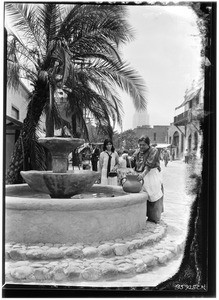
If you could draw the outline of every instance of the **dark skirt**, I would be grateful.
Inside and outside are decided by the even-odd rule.
[[[161,218],[161,214],[164,210],[163,203],[163,195],[161,198],[154,202],[147,201],[147,217],[148,217],[147,221],[156,222],[154,223],[159,223],[159,222]]]

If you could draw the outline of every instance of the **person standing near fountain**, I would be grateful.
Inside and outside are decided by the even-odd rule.
[[[92,169],[93,171],[97,171],[98,170],[97,166],[98,162],[99,159],[100,151],[97,145],[95,145],[93,150],[92,152],[91,161],[92,165]]]
[[[119,167],[119,158],[118,154],[115,150],[113,143],[110,139],[106,139],[103,146],[103,150],[100,154],[99,162],[99,166],[101,174],[101,184],[104,185],[118,185],[116,172],[118,167]]]
[[[153,221],[151,222],[159,223],[161,216],[162,211],[163,213],[163,186],[160,173],[161,170],[160,165],[159,150],[154,147],[150,146],[150,141],[149,137],[142,136],[138,141],[139,147],[132,156],[131,161],[132,161],[132,165],[138,174],[138,180],[144,180],[142,191],[144,191],[148,193],[147,207],[147,211],[148,221]]]

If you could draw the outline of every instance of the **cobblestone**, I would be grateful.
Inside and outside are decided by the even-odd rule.
[[[98,248],[94,247],[87,247],[80,249],[71,245],[70,247],[62,246],[58,248],[53,245],[48,249],[42,250],[43,247],[33,248],[28,247],[26,252],[28,260],[22,260],[18,261],[10,259],[7,263],[6,268],[6,277],[9,282],[20,280],[26,282],[62,282],[79,280],[96,281],[102,278],[112,278],[121,275],[135,276],[135,274],[146,273],[148,269],[157,265],[166,263],[174,257],[183,247],[184,244],[181,240],[181,244],[177,243],[173,244],[166,236],[158,242],[144,244],[143,239],[134,239],[131,243],[136,246],[130,253],[128,246],[130,242],[120,244],[116,243],[112,246],[105,244],[98,245]],[[111,249],[108,256],[103,256],[104,251]],[[159,227],[162,229],[167,226],[165,224]],[[164,247],[165,243],[169,245],[168,249]],[[18,247],[16,250],[11,251],[20,251]],[[83,257],[80,256],[83,252]],[[67,250],[63,251],[65,247]]]

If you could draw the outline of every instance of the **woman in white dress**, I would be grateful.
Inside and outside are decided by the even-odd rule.
[[[101,174],[101,184],[104,185],[118,185],[117,178],[117,176],[111,177],[110,171],[111,172],[116,172],[118,167],[119,167],[119,158],[118,154],[115,150],[112,141],[108,139],[107,138],[104,142],[103,148],[103,152],[100,153],[99,162],[99,166]]]
[[[149,137],[142,136],[138,141],[139,147],[132,156],[132,163],[136,172],[138,173],[138,180],[144,180],[143,188],[142,191],[147,192],[148,196],[147,203],[147,213],[148,221],[159,223],[161,218],[161,214],[164,210],[163,203],[163,191],[164,193],[162,179],[160,172],[161,171],[160,164],[160,157],[158,149],[154,148],[155,147],[150,146],[150,141]]]

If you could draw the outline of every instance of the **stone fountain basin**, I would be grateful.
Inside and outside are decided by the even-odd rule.
[[[12,185],[6,186],[6,193],[5,236],[6,242],[27,243],[86,243],[97,242],[126,237],[136,233],[145,227],[146,217],[146,207],[147,193],[130,194],[123,192],[122,187],[118,186],[103,186],[94,184],[92,188],[85,193],[77,195],[70,199],[51,199],[48,195],[41,193],[32,191],[26,183],[19,185]]]
[[[74,195],[82,192],[86,189],[90,188],[100,176],[100,172],[96,172],[87,170],[83,170],[69,171],[66,173],[55,173],[51,171],[40,171],[33,170],[29,171],[22,171],[20,172],[22,176],[28,185],[35,191],[43,193],[48,194],[53,198],[69,198]]]

